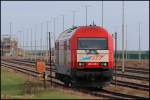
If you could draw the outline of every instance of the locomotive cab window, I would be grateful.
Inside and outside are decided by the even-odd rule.
[[[79,50],[84,49],[93,49],[106,50],[108,49],[107,40],[106,38],[79,38],[78,41],[78,49],[81,49]]]

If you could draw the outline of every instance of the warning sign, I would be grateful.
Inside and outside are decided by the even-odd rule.
[[[45,71],[45,65],[44,61],[38,60],[36,63],[36,68],[39,73],[44,73]]]

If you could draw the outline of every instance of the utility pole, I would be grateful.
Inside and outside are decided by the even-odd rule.
[[[27,39],[28,41],[28,36],[29,30],[27,28],[27,31],[26,36],[27,34],[26,39],[26,52],[27,56],[26,54],[27,57],[25,58],[28,58],[28,44]]]
[[[85,6],[86,12],[86,27],[87,25],[87,6]]]
[[[78,11],[72,11],[73,13],[73,28],[75,25],[75,13]]]
[[[32,47],[32,27],[31,30],[31,61],[32,59],[32,52],[33,54]]]
[[[139,63],[141,60],[141,46],[140,41],[141,43],[140,36],[140,22],[139,24]]]
[[[92,7],[87,5],[85,6],[86,14],[86,27],[88,25],[87,20],[87,16],[88,10],[87,12],[88,8],[88,7]]]
[[[50,67],[50,73],[51,85],[52,87],[52,72],[51,59],[51,36],[49,31],[49,50],[50,56],[49,54],[50,59],[49,57]]]
[[[73,28],[75,25],[75,11],[73,11]]]
[[[23,40],[22,38],[23,42],[23,60],[25,57],[25,41],[24,37],[25,33],[24,32],[24,28],[22,32]]]
[[[117,68],[116,70],[117,66],[117,33],[115,31],[115,86],[117,86],[117,82],[116,78],[117,76]]]
[[[36,35],[37,31],[37,25],[35,25],[35,52],[34,50],[35,54],[34,52],[35,56],[35,62],[36,60],[36,37],[37,33]]]
[[[11,54],[12,48],[11,50],[12,45],[11,40],[12,28],[12,22],[8,23],[10,24],[10,56]]]
[[[128,52],[127,49],[127,23],[126,26],[126,62],[128,58],[127,55],[128,57],[127,52]]]
[[[54,38],[54,49],[53,49],[55,53],[55,33],[56,35],[55,30],[55,17],[53,21],[54,23],[54,34],[53,32]],[[54,61],[55,63],[55,58]]]
[[[21,48],[21,34],[20,36],[21,32],[20,29],[18,32],[17,30],[18,36],[18,48],[20,48]],[[17,53],[18,52],[19,55],[19,49],[18,49]],[[19,35],[19,33],[20,33],[20,34]],[[20,42],[20,43],[19,44],[19,42]]]
[[[24,58],[24,53],[25,55],[24,51],[25,53],[24,46],[24,32],[22,30],[22,43],[23,55],[23,60]]]
[[[122,73],[124,73],[124,1],[122,1]]]
[[[64,32],[64,15],[60,15],[62,16],[62,28]]]
[[[40,42],[41,54],[41,58],[42,56],[42,51],[44,51],[44,49],[42,47],[42,38],[43,34],[42,36],[43,30],[43,23],[41,23],[41,33]]]
[[[103,0],[102,1],[102,28],[103,26]]]
[[[46,22],[47,26],[47,30],[46,34],[47,46],[47,63],[48,61],[48,50],[49,52],[48,47],[48,41],[49,43],[48,38],[48,34],[49,34],[48,30],[49,32],[48,27],[48,21]]]
[[[30,57],[30,40],[28,40],[28,60]],[[30,36],[30,29],[28,27],[28,39],[32,38]]]
[[[54,31],[54,43],[55,41],[55,33],[56,35],[55,30],[55,18],[53,19]],[[55,47],[55,44],[54,45]]]
[[[17,50],[16,57],[18,57],[19,49],[18,50],[19,46],[19,35],[17,30],[17,43],[18,41],[17,46]]]

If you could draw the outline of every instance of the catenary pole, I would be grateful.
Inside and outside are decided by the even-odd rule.
[[[127,38],[128,40],[127,36],[128,32],[127,34],[127,23],[126,26],[126,62],[128,58],[127,55],[128,57],[127,45]]]
[[[122,73],[124,73],[124,1],[122,1]]]
[[[47,63],[48,61],[48,50],[49,52],[48,47],[48,41],[49,43],[48,38],[49,30],[48,29],[49,25],[48,27],[48,21],[46,21],[47,29],[46,35],[47,45]]]
[[[11,40],[12,36],[11,38],[12,32],[12,22],[8,23],[10,24],[10,56],[11,54],[11,49],[12,45]]]
[[[140,28],[141,24],[139,22],[139,63],[141,60],[141,44],[140,41],[141,43],[140,34],[140,30],[141,32]]]
[[[32,52],[33,54],[32,47],[32,27],[31,30],[31,62],[32,60]]]
[[[42,51],[44,51],[43,46],[42,48],[42,43],[43,33],[42,35],[43,31],[43,23],[40,23],[41,29],[41,34],[40,32],[41,35],[40,40],[40,44],[41,56],[42,57],[43,53],[42,55]]]
[[[115,87],[117,84],[117,79],[116,81],[117,73],[117,32],[115,32]]]
[[[51,79],[50,77],[51,81],[51,87],[52,85],[52,72],[51,59],[51,36],[49,31],[49,50],[50,56],[49,54],[50,59],[49,57],[50,67],[50,75]]]
[[[103,0],[102,1],[102,28],[103,26]]]

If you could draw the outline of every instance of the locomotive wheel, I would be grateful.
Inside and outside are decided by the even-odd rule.
[[[102,89],[102,87],[85,87],[88,89],[92,91],[101,91]]]
[[[64,85],[68,87],[72,86],[70,82],[66,81],[65,80]]]
[[[97,90],[102,90],[103,87],[97,87]]]
[[[64,85],[67,86],[70,84],[68,82],[64,82]]]

